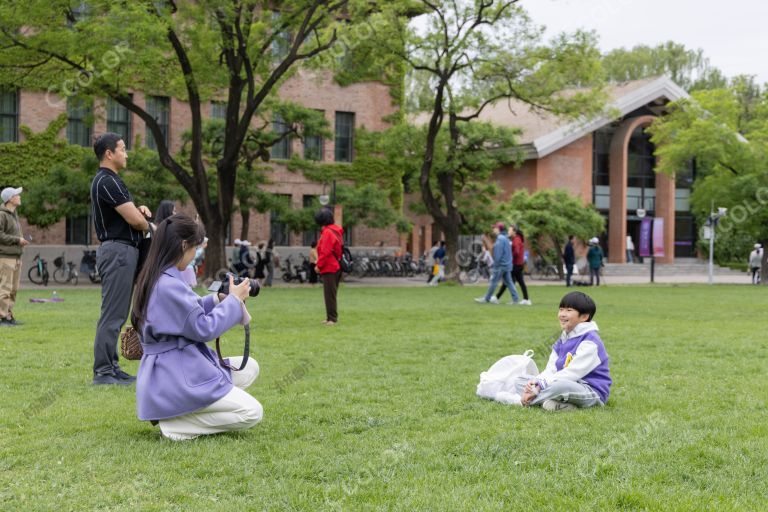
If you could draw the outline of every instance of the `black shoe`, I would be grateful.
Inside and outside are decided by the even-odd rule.
[[[0,319],[0,327],[14,327],[18,325],[20,325],[11,319],[3,318],[4,319]]]
[[[112,374],[94,374],[92,385],[122,385],[126,386],[132,384],[132,381],[120,379],[116,375],[111,373]]]
[[[129,374],[120,369],[116,369],[114,373],[117,378],[124,381],[132,382],[136,381],[136,377]]]
[[[11,317],[5,320],[11,325],[18,326],[23,325],[23,322],[18,321],[13,317]]]

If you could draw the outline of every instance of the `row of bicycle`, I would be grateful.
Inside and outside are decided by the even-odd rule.
[[[62,284],[68,284],[77,285],[79,280],[80,273],[88,276],[89,280],[93,283],[100,283],[100,278],[96,266],[96,250],[85,250],[80,263],[79,272],[74,261],[67,261],[65,252],[53,261],[55,268],[52,275],[55,282]],[[48,263],[39,253],[34,257],[32,266],[29,269],[27,275],[29,280],[35,284],[47,286],[49,282],[51,275],[48,269]]]

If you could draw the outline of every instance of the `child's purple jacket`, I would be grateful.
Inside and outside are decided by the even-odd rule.
[[[200,297],[184,282],[178,269],[171,267],[164,271],[150,294],[146,318],[142,327],[141,337],[144,354],[140,363],[136,383],[137,413],[140,420],[155,420],[166,419],[190,413],[208,406],[225,396],[233,387],[230,370],[219,366],[217,354],[204,343],[220,336],[243,319],[243,305],[235,296],[229,296],[216,305],[214,295]]]

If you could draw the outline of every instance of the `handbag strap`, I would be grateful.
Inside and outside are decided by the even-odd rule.
[[[244,369],[247,363],[249,357],[250,339],[250,325],[248,324],[244,326],[245,334],[244,352],[243,357],[241,364],[239,368],[235,368],[230,365],[223,359],[220,347],[220,337],[216,337],[216,350],[219,362],[223,367],[228,368],[233,371],[240,371]]]

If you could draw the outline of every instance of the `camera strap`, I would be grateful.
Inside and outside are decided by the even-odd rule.
[[[226,362],[222,356],[220,345],[220,337],[217,337],[215,346],[220,365],[233,371],[239,371],[244,369],[247,363],[249,357],[250,341],[250,323],[244,326],[245,335],[244,352],[242,362],[239,368],[235,368]]]

